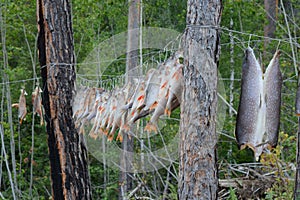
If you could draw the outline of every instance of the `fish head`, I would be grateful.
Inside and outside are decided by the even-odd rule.
[[[24,95],[28,95],[26,91],[24,90],[26,89],[21,89],[21,94]]]

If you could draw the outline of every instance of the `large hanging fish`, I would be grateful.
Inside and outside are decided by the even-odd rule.
[[[267,142],[271,147],[275,147],[277,145],[279,128],[280,120],[281,95],[282,79],[282,75],[280,70],[279,59],[280,53],[278,50],[274,55],[265,73],[264,82],[264,89],[266,97],[266,126]]]
[[[277,142],[279,126],[281,90],[282,80],[281,73],[279,67],[279,52],[276,52],[267,69],[265,74],[265,78],[263,80],[263,72],[258,62],[255,57],[253,50],[249,46],[245,53],[245,57],[242,70],[242,81],[240,101],[237,118],[236,129],[236,138],[240,149],[244,149],[247,145],[254,151],[256,160],[258,160],[264,148],[270,146],[272,147],[276,146]]]

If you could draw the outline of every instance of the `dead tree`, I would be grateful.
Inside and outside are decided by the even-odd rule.
[[[218,182],[216,161],[217,161],[216,149],[217,139],[216,126],[217,110],[217,69],[220,49],[219,36],[219,25],[221,17],[221,0],[188,0],[187,9],[187,26],[184,35],[184,67],[183,71],[184,79],[184,85],[181,108],[180,137],[180,148],[179,187],[178,191],[179,199],[217,199],[217,194]]]
[[[52,190],[52,195],[53,199],[90,199],[91,197],[87,158],[87,150],[82,137],[76,130],[72,117],[72,102],[74,89],[75,75],[75,65],[71,11],[71,2],[68,0],[37,0],[38,41],[39,59],[43,84],[42,102],[45,109],[45,118],[47,126],[49,154],[51,170]]]

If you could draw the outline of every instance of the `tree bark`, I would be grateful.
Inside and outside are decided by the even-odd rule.
[[[300,117],[298,117],[298,127],[297,144],[297,149],[296,158],[297,156],[296,169],[297,169],[296,171],[295,184],[294,195],[294,199],[296,200],[300,199]],[[298,101],[300,100],[300,99],[295,99]]]
[[[184,44],[184,67],[183,71],[184,79],[184,85],[181,108],[180,134],[181,134],[180,146],[179,187],[178,191],[179,195],[179,199],[217,199],[217,194],[218,182],[216,161],[217,161],[216,149],[217,139],[216,127],[217,91],[217,68],[220,49],[218,28],[221,17],[221,9],[222,5],[220,0],[188,0],[187,11],[187,27],[184,34],[185,39]]]
[[[277,18],[278,0],[264,0],[264,5],[266,13],[267,23],[264,27],[264,36],[267,37],[264,41],[264,57],[266,57],[266,51],[270,42],[271,41],[267,38],[273,38],[275,37],[276,25]]]
[[[139,39],[139,35],[137,30],[141,24],[139,23],[140,17],[140,0],[129,0],[128,24],[128,35],[127,44],[126,67],[126,83],[131,82],[133,83],[133,79],[140,76],[140,73],[138,65],[138,55]],[[120,162],[121,168],[120,166],[119,183],[120,186],[119,191],[119,200],[126,199],[126,194],[133,188],[133,184],[132,175],[129,171],[132,166],[133,159],[132,154],[126,152],[133,152],[134,148],[134,142],[133,137],[131,137],[125,132],[123,133],[122,152]]]
[[[52,199],[91,199],[90,184],[87,161],[87,150],[82,136],[77,133],[72,117],[72,103],[75,79],[75,69],[74,65],[75,61],[74,54],[73,37],[71,15],[71,4],[69,0],[56,0],[52,1],[46,0],[37,0],[38,40],[39,60],[41,67],[41,73],[43,84],[43,92],[42,99],[45,110],[45,118],[47,126],[49,154],[51,170],[52,190]]]
[[[294,199],[296,200],[300,199],[300,74],[299,76],[300,69],[298,69],[298,83],[296,95],[296,100],[295,104],[296,116],[298,116],[298,123],[297,140],[297,144],[296,161],[296,169],[295,182],[294,195]]]

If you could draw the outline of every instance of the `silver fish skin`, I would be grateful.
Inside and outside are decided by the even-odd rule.
[[[242,80],[240,102],[238,109],[238,111],[235,134],[239,148],[242,149],[247,146],[251,148],[255,153],[255,157],[261,154],[263,146],[256,147],[261,143],[264,133],[264,127],[263,127],[265,123],[257,119],[264,119],[263,115],[265,106],[263,95],[263,74],[260,66],[254,55],[253,49],[248,47],[245,52],[245,57],[243,62],[242,73]]]
[[[280,120],[281,95],[282,82],[283,82],[282,74],[280,70],[279,60],[280,54],[278,50],[274,55],[267,68],[265,73],[264,80],[265,85],[264,86],[266,106],[266,135],[267,133],[266,141],[271,147],[275,147],[277,145],[278,139]]]

